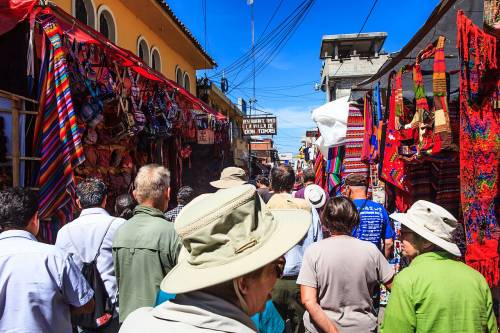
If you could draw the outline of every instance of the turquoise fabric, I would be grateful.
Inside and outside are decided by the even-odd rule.
[[[260,333],[283,333],[285,326],[284,322],[276,308],[270,299],[266,304],[266,306],[263,312],[258,313],[251,317],[257,328]],[[175,294],[171,294],[164,292],[160,290],[157,296],[155,305],[158,305],[162,303],[175,298]]]

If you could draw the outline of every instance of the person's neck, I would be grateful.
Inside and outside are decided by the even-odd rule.
[[[350,198],[351,200],[360,199],[367,199],[367,197],[365,193],[351,193]]]
[[[159,205],[153,201],[151,200],[146,200],[142,202],[141,201],[140,205],[143,206],[156,209],[163,211],[164,210],[163,207],[158,207]]]

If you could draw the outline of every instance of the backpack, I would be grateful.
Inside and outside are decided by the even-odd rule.
[[[95,308],[93,312],[85,314],[72,315],[71,318],[72,324],[88,330],[102,328],[110,322],[113,316],[114,310],[114,304],[111,303],[111,300],[105,288],[105,286],[97,267],[97,259],[99,256],[102,245],[111,225],[115,219],[113,219],[109,224],[100,243],[97,253],[93,260],[89,263],[84,262],[81,272],[88,283],[94,291]],[[69,236],[71,243],[75,246],[70,236]]]

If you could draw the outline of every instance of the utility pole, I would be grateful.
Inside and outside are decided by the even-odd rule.
[[[255,78],[255,42],[254,19],[254,0],[247,0],[247,4],[250,5],[251,17],[251,50],[253,65],[253,97],[249,101],[249,117],[252,118],[252,108],[254,108],[257,101],[256,99]],[[249,141],[249,162],[248,160],[249,178],[252,174],[252,168],[251,145],[251,135]]]

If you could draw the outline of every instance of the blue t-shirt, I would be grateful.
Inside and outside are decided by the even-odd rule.
[[[389,217],[387,212],[383,206],[370,200],[360,199],[354,199],[353,201],[360,213],[360,223],[358,227],[354,229],[352,235],[360,240],[369,241],[376,245],[381,250],[382,242],[385,239],[395,238],[394,232],[391,226]]]

